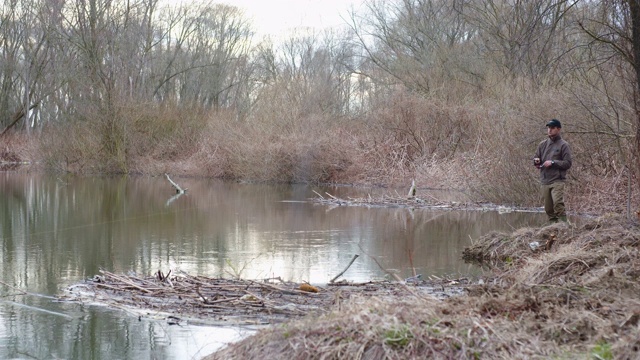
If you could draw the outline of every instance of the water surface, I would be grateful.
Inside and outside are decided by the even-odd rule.
[[[87,305],[55,302],[49,297],[59,295],[69,286],[94,276],[101,268],[116,273],[135,273],[143,277],[158,271],[181,270],[194,275],[251,278],[280,277],[287,280],[325,284],[345,267],[356,253],[361,255],[343,276],[349,281],[364,281],[387,278],[391,272],[403,278],[415,274],[446,276],[466,276],[479,273],[479,269],[461,261],[461,251],[470,241],[492,230],[509,230],[525,225],[541,225],[544,221],[543,214],[417,210],[402,208],[334,207],[315,204],[308,200],[326,192],[341,197],[384,194],[388,189],[324,188],[303,185],[287,186],[243,184],[205,179],[173,178],[189,191],[179,197],[164,177],[79,177],[0,172],[0,358],[123,359],[127,358],[198,359],[225,343],[242,337],[249,330],[237,327],[216,328],[193,326],[170,326],[160,317],[147,316],[140,319],[125,311]],[[429,196],[451,196],[435,192]]]

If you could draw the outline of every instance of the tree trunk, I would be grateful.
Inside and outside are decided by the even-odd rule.
[[[8,130],[14,126],[24,117],[26,112],[24,108],[22,108],[18,110],[13,114],[9,123],[0,133],[0,136],[4,135]],[[38,103],[35,103],[30,106],[29,106],[27,111],[33,109],[38,106]]]
[[[635,151],[636,163],[636,172],[640,172],[640,106],[639,102],[640,92],[640,0],[628,0],[632,24],[632,39],[633,65],[636,77],[636,94],[635,98],[636,120],[636,134],[635,139],[636,147]]]

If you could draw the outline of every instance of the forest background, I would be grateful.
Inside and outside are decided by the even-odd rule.
[[[567,194],[568,207],[575,212],[630,212],[638,209],[640,63],[640,1],[606,0],[366,0],[360,10],[349,13],[344,29],[320,32],[302,28],[283,39],[259,38],[240,8],[213,2],[184,2],[178,6],[155,0],[6,0],[0,6],[0,161],[30,161],[50,171],[95,174],[170,174],[178,176],[204,176],[247,181],[329,183],[409,187],[413,179],[420,188],[463,189],[474,200],[515,205],[540,206],[537,171],[531,160],[537,144],[546,137],[545,124],[550,118],[560,119],[574,155]]]

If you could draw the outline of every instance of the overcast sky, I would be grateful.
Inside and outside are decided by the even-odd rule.
[[[337,26],[344,23],[342,18],[348,18],[348,12],[351,6],[359,7],[363,0],[219,0],[218,2],[236,6],[245,10],[245,14],[252,22],[258,36],[270,35],[277,36],[293,28],[302,27],[310,27],[321,29]]]

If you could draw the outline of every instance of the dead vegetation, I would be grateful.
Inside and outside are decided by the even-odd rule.
[[[638,259],[640,243],[640,226],[616,216],[605,216],[587,222],[579,227],[563,223],[537,229],[521,229],[509,234],[492,233],[477,240],[464,254],[467,259],[481,261],[491,269],[491,274],[477,284],[467,287],[468,295],[439,300],[410,295],[399,296],[356,297],[320,318],[310,317],[266,329],[209,357],[213,359],[241,358],[246,359],[270,358],[309,359],[467,359],[471,358],[502,359],[522,358],[539,359],[555,358],[568,359],[634,359],[640,357],[640,282],[640,263]],[[533,250],[531,246],[535,241],[542,245]]]
[[[149,316],[155,319],[160,317],[171,323],[264,325],[275,324],[307,316],[318,316],[325,313],[356,295],[368,297],[379,296],[404,297],[414,295],[427,298],[436,297],[442,298],[460,294],[464,285],[469,282],[465,279],[447,280],[439,279],[427,281],[392,282],[384,281],[360,283],[332,282],[323,287],[306,283],[286,282],[279,278],[256,280],[213,278],[190,275],[182,272],[175,274],[158,272],[152,276],[141,277],[134,275],[115,274],[101,269],[100,274],[81,284],[71,286],[60,300],[104,305],[132,312],[141,317]]]
[[[423,98],[407,91],[398,91],[369,112],[337,118],[329,114],[316,114],[281,116],[283,109],[275,106],[240,122],[232,112],[201,109],[196,107],[146,104],[142,109],[125,101],[117,107],[117,118],[113,127],[127,131],[120,133],[102,125],[105,115],[95,111],[77,114],[67,123],[45,128],[28,136],[17,133],[6,134],[0,142],[22,161],[28,161],[47,170],[87,174],[128,174],[197,176],[256,182],[371,185],[406,189],[414,179],[419,189],[453,189],[465,191],[474,201],[521,206],[540,206],[538,172],[530,163],[537,144],[546,137],[543,124],[549,117],[559,117],[566,125],[563,135],[572,146],[575,163],[570,172],[566,195],[569,210],[583,213],[621,212],[640,207],[640,193],[628,189],[638,189],[637,172],[629,171],[633,157],[619,142],[605,139],[597,122],[583,124],[578,119],[589,119],[591,114],[579,105],[568,106],[572,98],[554,91],[531,94],[527,92],[500,93],[496,101],[493,97],[462,104],[456,99]],[[496,124],[510,132],[497,131]],[[593,151],[593,144],[598,144],[598,151]]]
[[[420,196],[403,196],[399,194],[378,196],[338,198],[326,192],[324,195],[314,191],[318,197],[311,200],[318,204],[326,205],[330,207],[345,206],[381,207],[392,208],[396,207],[401,208],[410,208],[414,209],[419,208],[447,211],[452,210],[483,211],[498,211],[499,213],[520,212],[539,212],[538,208],[526,207],[506,206],[483,202],[471,201],[455,201],[439,199],[425,192],[421,192]]]

